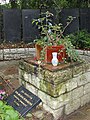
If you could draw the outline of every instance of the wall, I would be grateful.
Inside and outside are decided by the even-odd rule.
[[[89,62],[70,64],[71,65],[66,65],[63,67],[58,67],[58,69],[56,70],[48,69],[48,67],[47,65],[45,69],[39,66],[38,68],[36,62],[35,64],[29,59],[24,60],[26,61],[21,61],[19,64],[19,80],[20,84],[22,84],[33,93],[41,98],[41,99],[43,103],[43,108],[49,112],[53,114],[55,120],[64,115],[67,115],[73,112],[90,101],[90,64]],[[51,68],[53,67],[48,66]]]
[[[15,60],[28,57],[32,57],[35,56],[35,48],[10,48],[12,49],[8,48],[10,49],[0,49],[0,60],[13,60],[14,59]]]

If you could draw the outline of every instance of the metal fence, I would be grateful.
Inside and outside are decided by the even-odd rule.
[[[4,38],[6,41],[7,42],[15,42],[13,43],[18,42],[19,42],[21,38],[21,11],[17,9],[12,9],[8,10],[3,10],[3,22],[4,34]]]
[[[32,24],[32,20],[39,17],[40,13],[40,10],[35,10],[27,9],[25,10],[26,9],[22,10],[22,26],[23,30],[22,28],[23,31],[22,38],[24,42],[27,42],[25,43],[31,42],[35,39],[39,37],[39,32],[37,28],[33,25]]]
[[[79,9],[63,9],[61,13],[61,21],[63,24],[64,26],[66,24],[68,16],[70,16],[74,17],[74,18],[71,24],[66,28],[65,33],[65,34],[69,34],[74,32],[78,30],[79,30]]]
[[[0,9],[0,40],[1,42],[2,32],[2,11]]]
[[[40,14],[40,10],[22,9],[24,10],[14,9],[5,9],[1,11],[0,12],[0,42],[5,41],[6,41],[6,43],[12,42],[10,43],[16,43],[22,41],[22,40],[26,43],[34,42],[33,41],[34,39],[39,37],[39,33],[38,29],[34,26],[32,25],[32,21],[34,18],[38,18]],[[60,15],[58,16],[59,20],[59,21],[63,23],[63,25],[65,25],[67,20],[67,17],[70,16],[76,17],[76,19],[74,19],[74,20],[67,29],[66,28],[65,34],[69,34],[75,32],[75,31],[85,29],[90,33],[90,29],[89,25],[90,21],[90,9],[88,8],[79,9],[75,8],[76,9],[64,9],[62,10]],[[53,21],[57,23],[56,14],[57,13],[53,10],[51,10],[54,14],[55,16],[53,20]]]

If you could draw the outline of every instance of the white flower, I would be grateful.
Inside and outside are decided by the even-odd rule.
[[[52,23],[48,22],[49,25],[52,26]]]
[[[38,18],[38,22],[41,22],[40,18],[39,20]]]
[[[48,33],[51,33],[52,32],[50,28],[48,31]]]
[[[41,61],[38,60],[38,64],[41,64]]]

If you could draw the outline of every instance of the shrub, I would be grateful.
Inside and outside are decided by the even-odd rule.
[[[70,34],[69,37],[70,38],[73,45],[77,48],[84,49],[88,49],[86,48],[90,49],[90,33],[89,33],[85,30],[80,30],[82,31],[78,31],[73,34]]]
[[[0,101],[0,120],[23,120],[23,118],[19,118],[19,116],[18,112],[14,110],[11,106],[5,104],[4,102]]]

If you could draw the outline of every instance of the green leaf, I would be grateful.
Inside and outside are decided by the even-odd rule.
[[[6,113],[8,115],[11,117],[11,120],[18,120],[18,113],[16,112],[12,109],[13,110],[7,110]]]
[[[11,117],[8,115],[6,115],[5,118],[5,120],[11,120]]]
[[[0,109],[3,105],[3,102],[1,100],[0,103]]]

